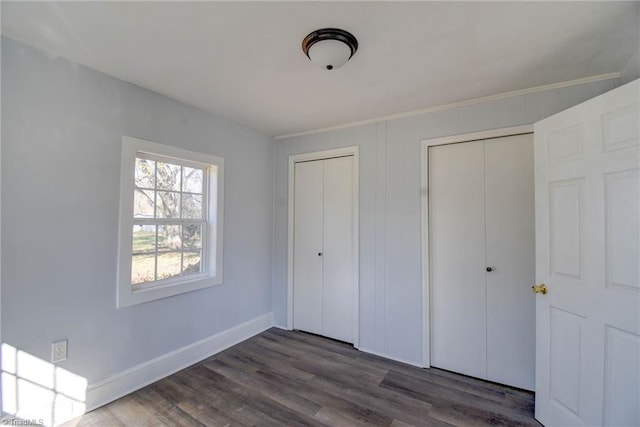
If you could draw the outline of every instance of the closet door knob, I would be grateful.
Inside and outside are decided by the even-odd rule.
[[[318,256],[322,256],[322,252],[320,252],[319,251]]]
[[[489,272],[493,271],[494,267],[486,267],[486,271]]]

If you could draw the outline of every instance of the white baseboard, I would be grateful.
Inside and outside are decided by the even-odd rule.
[[[412,361],[406,360],[396,357],[385,354],[368,349],[359,346],[358,350],[367,353],[384,358],[403,363],[409,365],[421,368],[425,368],[426,366],[419,362]]]
[[[273,313],[268,313],[227,330],[138,365],[89,385],[87,389],[86,410],[90,411],[106,404],[200,361],[264,331],[273,326]]]

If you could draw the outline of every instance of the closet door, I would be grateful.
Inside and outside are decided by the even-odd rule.
[[[352,240],[353,232],[353,156],[324,160],[324,191],[323,216],[324,220],[323,269],[323,335],[347,342],[353,342],[353,317],[354,313],[353,276],[353,244]]]
[[[534,389],[535,332],[534,299],[529,289],[534,279],[534,220],[532,135],[519,135],[429,148],[429,216],[432,331],[432,365],[489,380],[527,389]]]
[[[295,200],[294,217],[294,266],[293,270],[294,280],[294,328],[322,335],[323,329],[323,285],[323,259],[321,255],[323,242],[323,161],[309,161],[295,164],[295,179],[294,196]]]
[[[353,343],[355,333],[353,329],[355,312],[354,278],[353,261],[354,254],[353,229],[354,198],[353,156],[342,157],[295,163],[294,202],[294,260],[293,264],[294,296],[294,328]]]
[[[535,279],[534,188],[533,165],[533,137],[529,134],[485,140],[486,224],[486,252],[487,266],[493,267],[491,272],[486,272],[487,306],[487,378],[494,381],[530,390],[534,388],[535,374],[535,296],[530,289]]]
[[[431,365],[473,376],[484,378],[486,374],[486,298],[485,277],[484,152],[484,142],[479,141],[466,143],[429,147],[429,227],[431,290]]]

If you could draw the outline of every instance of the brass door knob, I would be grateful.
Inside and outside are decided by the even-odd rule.
[[[540,285],[535,285],[531,288],[534,293],[540,293],[544,295],[547,293],[547,288],[545,284],[538,284]]]

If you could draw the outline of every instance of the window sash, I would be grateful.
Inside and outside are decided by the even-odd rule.
[[[161,162],[181,167],[181,190],[170,190],[158,188],[157,181],[157,170],[154,176],[153,187],[144,187],[133,184],[133,191],[137,190],[148,191],[154,191],[154,198],[153,202],[154,206],[154,220],[157,220],[158,192],[178,194],[182,204],[183,195],[190,195],[201,196],[202,200],[201,205],[201,217],[204,222],[209,216],[209,191],[210,171],[211,165],[185,160],[168,157],[139,151],[135,151],[134,164],[136,159],[142,159],[151,160],[157,162]],[[191,192],[182,190],[182,182],[184,179],[184,167],[202,170],[203,174],[202,181],[202,193]],[[182,206],[180,206],[180,215],[182,215]],[[183,218],[191,221],[195,218]],[[134,217],[134,221],[140,219]]]
[[[204,196],[204,193],[198,193],[186,191],[169,190],[153,188],[151,187],[143,187],[135,185],[134,186],[134,190],[158,191],[162,192],[173,193],[182,194],[195,195]],[[203,181],[203,188],[205,184]]]
[[[207,170],[210,165],[203,163],[183,159],[173,158],[168,156],[164,156],[151,153],[140,150],[137,150],[135,157],[138,158],[150,160],[158,162],[168,163],[176,165],[184,166],[192,168],[201,169]]]
[[[201,241],[200,248],[185,248],[183,241],[179,250],[158,250],[157,233],[154,249],[149,251],[135,251],[131,250],[131,257],[132,261],[135,256],[146,255],[152,255],[154,258],[154,277],[156,279],[140,283],[131,283],[132,290],[135,291],[169,285],[176,285],[184,282],[188,282],[202,278],[207,277],[208,273],[208,256],[207,239],[208,231],[206,222],[203,221],[199,222],[192,222],[188,224],[174,224],[177,225],[201,225]],[[181,257],[180,268],[180,274],[166,279],[157,279],[158,274],[158,259],[159,255],[168,253],[179,253]],[[200,253],[200,260],[201,272],[193,274],[183,274],[182,269],[183,269],[184,255],[190,253]]]
[[[137,151],[134,159],[144,159],[174,165],[180,167],[181,183],[180,190],[169,190],[159,189],[157,183],[157,171],[154,177],[153,187],[141,187],[134,185],[134,190],[143,190],[154,191],[154,212],[157,212],[157,191],[178,194],[181,201],[183,194],[201,196],[201,219],[187,218],[139,218],[133,217],[133,225],[148,225],[152,226],[171,225],[189,226],[194,225],[201,227],[201,246],[200,250],[185,248],[183,242],[179,250],[158,250],[157,233],[154,249],[149,251],[131,251],[131,259],[139,255],[153,255],[155,267],[153,280],[140,283],[130,283],[133,291],[167,285],[174,285],[208,276],[208,244],[207,237],[209,233],[207,220],[209,213],[209,166],[201,163],[179,159],[143,152]],[[194,253],[200,252],[201,273],[183,275],[181,271],[179,275],[170,278],[158,280],[158,255],[166,253],[181,253],[181,270],[185,253]],[[202,180],[202,193],[182,191],[185,167],[201,170],[203,175]]]
[[[208,243],[207,239],[209,232],[208,228],[209,224],[205,221],[196,221],[192,220],[178,221],[173,220],[163,221],[134,220],[133,225],[150,226],[177,225],[185,227],[186,226],[199,226],[201,230],[200,241],[201,249],[193,248],[185,248],[183,245],[180,250],[158,250],[158,243],[157,239],[154,246],[154,250],[144,251],[137,251],[131,250],[132,257],[136,255],[146,255],[173,252],[191,252],[200,251],[202,254],[203,260],[206,254],[207,244]],[[183,236],[181,236],[182,241]]]

